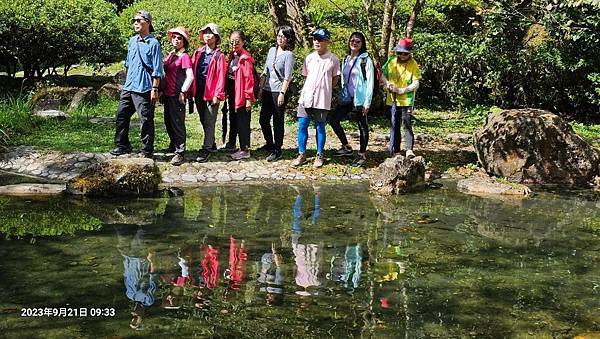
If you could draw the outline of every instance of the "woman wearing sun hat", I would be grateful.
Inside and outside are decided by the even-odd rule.
[[[225,100],[225,79],[227,67],[226,57],[219,47],[221,40],[219,26],[214,23],[209,23],[200,29],[200,38],[204,45],[198,48],[192,56],[195,79],[193,83],[191,92],[195,99],[196,105],[204,133],[204,141],[198,157],[196,160],[200,162],[207,161],[211,152],[216,151],[215,134],[215,128],[218,111],[219,103]]]
[[[389,58],[382,68],[382,79],[388,92],[386,103],[390,112],[391,123],[391,127],[389,147],[390,154],[393,155],[400,152],[401,137],[400,130],[401,125],[404,125],[406,154],[409,159],[415,156],[413,151],[414,135],[412,130],[411,121],[415,99],[416,90],[418,89],[421,78],[421,73],[418,65],[412,57],[413,45],[412,39],[403,37],[393,49],[394,55]]]
[[[164,118],[166,129],[170,139],[170,144],[169,149],[174,151],[175,154],[170,163],[176,166],[181,165],[184,161],[184,156],[186,139],[185,116],[185,107],[186,93],[190,87],[193,81],[192,61],[186,51],[189,46],[189,33],[185,28],[180,26],[172,29],[168,31],[168,38],[173,47],[173,51],[169,53],[163,61],[163,65],[166,75],[164,79],[163,101],[164,107]]]

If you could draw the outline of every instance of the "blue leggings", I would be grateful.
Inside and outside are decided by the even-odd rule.
[[[308,137],[308,128],[310,124],[311,120],[309,117],[299,117],[298,120],[298,133],[297,133],[299,153],[305,153]],[[317,153],[322,154],[323,152],[326,140],[325,122],[321,122],[315,121],[317,150]]]

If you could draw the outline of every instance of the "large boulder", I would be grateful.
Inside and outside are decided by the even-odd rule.
[[[84,103],[89,104],[97,102],[97,93],[92,87],[59,87],[42,87],[38,89],[32,98],[32,103],[34,108],[34,112],[48,110],[58,110],[64,107],[69,107],[69,109],[75,109]]]
[[[78,195],[101,196],[140,195],[145,195],[153,193],[157,191],[161,178],[159,170],[152,159],[144,158],[119,158],[115,159],[111,159],[105,162],[94,164],[78,176],[70,180],[67,184],[67,192]]]
[[[105,83],[98,91],[98,96],[102,97],[106,97],[114,99],[119,99],[120,97],[120,90],[119,85],[111,83]]]
[[[371,189],[381,194],[387,195],[396,194],[401,194],[417,190],[425,184],[425,161],[421,156],[410,159],[400,155],[386,159],[378,168],[374,170],[370,178],[370,185]]]
[[[600,155],[590,144],[574,133],[571,127],[560,117],[547,111],[532,109],[514,109],[490,114],[484,127],[474,135],[474,143],[478,156],[479,161],[488,174],[495,176],[502,177],[514,182],[527,183],[548,183],[585,184],[598,174],[600,159]]]

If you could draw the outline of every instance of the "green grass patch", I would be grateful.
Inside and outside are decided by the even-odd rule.
[[[594,147],[600,148],[600,125],[595,125],[591,124],[587,125],[582,123],[575,122],[571,122],[570,124],[576,133],[593,144]]]

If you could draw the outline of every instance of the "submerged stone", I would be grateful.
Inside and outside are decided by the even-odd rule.
[[[527,186],[520,184],[505,182],[504,183],[483,173],[479,172],[468,178],[461,180],[457,183],[457,189],[465,193],[480,195],[503,195],[520,196],[525,197],[531,195],[531,191]]]
[[[153,193],[158,190],[158,185],[161,181],[160,173],[158,168],[155,164],[154,160],[145,158],[117,158],[101,163],[94,164],[79,175],[68,181],[67,186],[68,193],[79,195],[102,196],[137,195],[143,195]]]
[[[66,189],[65,184],[16,184],[12,185],[0,186],[0,195],[23,196],[29,196],[52,195],[58,195],[63,193]]]

